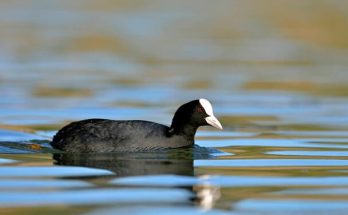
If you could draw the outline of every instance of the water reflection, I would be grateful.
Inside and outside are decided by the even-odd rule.
[[[152,152],[144,153],[109,153],[87,154],[80,154],[58,153],[52,154],[56,165],[69,166],[76,166],[110,170],[116,174],[115,178],[110,182],[111,184],[126,187],[162,187],[170,187],[183,190],[191,193],[191,197],[186,200],[191,203],[196,204],[205,209],[211,209],[216,201],[220,196],[219,186],[213,186],[207,181],[199,177],[194,177],[194,158],[207,159],[212,157],[211,152],[216,152],[216,150],[196,146],[192,148],[187,148],[161,151],[153,153]]]
[[[79,154],[61,153],[54,153],[53,156],[56,165],[69,166],[75,166],[90,167],[109,170],[115,173],[119,177],[141,175],[164,175],[168,174],[177,175],[193,176],[194,174],[193,168],[194,168],[193,161],[196,159],[207,159],[212,158],[218,155],[224,155],[224,153],[218,150],[211,148],[202,147],[195,145],[193,147],[165,150],[160,150],[155,152],[121,153],[83,153]]]
[[[126,153],[120,154],[115,153],[109,154],[73,154],[57,153],[53,155],[56,165],[71,166],[77,166],[90,167],[109,170],[115,173],[119,177],[128,176],[145,175],[171,174],[193,176],[193,157],[188,154],[182,157],[182,159],[171,156],[170,153],[136,153],[130,154]]]

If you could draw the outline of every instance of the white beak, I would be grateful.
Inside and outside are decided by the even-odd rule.
[[[218,120],[214,115],[212,115],[205,118],[205,119],[208,124],[218,129],[223,130],[223,128],[221,124]]]

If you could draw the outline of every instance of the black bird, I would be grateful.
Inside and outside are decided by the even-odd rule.
[[[199,99],[183,104],[175,113],[170,127],[160,124],[154,122],[138,120],[119,120],[97,119],[88,119],[71,123],[59,130],[50,144],[56,149],[68,152],[79,153],[106,152],[127,152],[150,151],[165,149],[193,146],[194,142],[194,137],[198,127],[209,125],[222,130],[222,126],[213,113],[213,109],[211,103],[205,99]]]

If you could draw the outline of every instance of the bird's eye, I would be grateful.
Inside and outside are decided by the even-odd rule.
[[[197,107],[197,112],[202,113],[204,112],[202,107]]]

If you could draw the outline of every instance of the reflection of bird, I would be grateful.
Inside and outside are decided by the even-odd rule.
[[[160,181],[154,181],[155,184],[159,182],[159,186],[170,186],[172,191],[174,186],[178,190],[187,191],[187,196],[182,199],[183,203],[197,204],[204,209],[210,209],[218,197],[218,192],[210,192],[211,190],[215,191],[215,188],[206,183],[195,185],[196,178],[194,171],[194,159],[207,159],[213,157],[212,153],[216,153],[217,151],[213,149],[198,146],[194,144],[194,147],[162,150],[154,152],[120,153],[54,153],[53,156],[56,165],[67,166],[78,166],[109,170],[115,173],[115,180],[120,178],[125,179],[125,177],[131,180],[137,178],[146,180],[146,176],[152,175]],[[170,185],[161,185],[161,181],[168,182],[168,177],[171,177]],[[149,186],[141,180],[141,186]],[[184,184],[179,182],[183,179],[188,181]]]
[[[170,127],[153,122],[136,120],[129,120],[119,121],[103,119],[90,119],[74,122],[64,127],[55,135],[51,144],[54,148],[69,152],[119,152],[126,151],[130,152],[139,151],[148,151],[162,149],[175,148],[191,146],[194,144],[194,137],[198,127],[208,125],[221,129],[223,128],[220,123],[213,114],[213,109],[209,101],[205,99],[199,99],[187,103],[178,108],[174,116]]]
[[[161,175],[168,174],[192,176],[194,167],[193,162],[196,159],[206,159],[214,157],[213,153],[220,152],[215,149],[200,147],[194,144],[194,147],[163,150],[154,152],[120,153],[54,153],[53,156],[56,165],[69,166],[75,166],[88,167],[102,169],[106,169],[115,172],[118,177],[141,175],[152,175],[150,174]]]
[[[58,153],[53,155],[54,161],[55,159],[57,165],[72,166],[79,166],[96,168],[101,169],[106,169],[115,172],[117,177],[131,176],[167,174],[184,175],[190,176],[193,175],[193,159],[188,157],[184,159],[171,158],[166,156],[162,157],[157,157],[158,153],[151,153],[145,154],[135,153],[136,157],[128,153],[121,154],[115,153],[104,153],[76,154]]]

